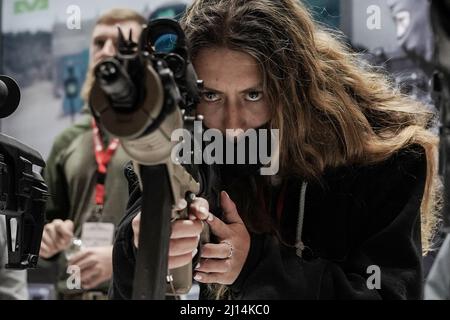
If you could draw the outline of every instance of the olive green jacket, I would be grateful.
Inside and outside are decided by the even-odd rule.
[[[95,188],[97,176],[97,165],[95,157],[91,125],[92,117],[86,114],[81,120],[71,127],[65,130],[56,138],[43,173],[43,177],[49,188],[50,197],[47,203],[46,217],[49,222],[55,219],[70,219],[74,221],[76,235],[80,235],[82,223],[90,218],[95,208]],[[120,145],[108,165],[105,183],[105,200],[102,221],[112,222],[116,225],[124,214],[128,197],[128,187],[123,169],[130,160]]]
[[[71,219],[74,223],[74,233],[76,237],[80,237],[83,223],[91,218],[95,209],[95,186],[97,182],[97,165],[95,157],[93,138],[93,131],[91,126],[92,116],[86,113],[77,123],[63,131],[56,139],[54,143],[43,172],[43,176],[49,188],[50,197],[47,203],[46,218],[49,223],[55,219]],[[117,225],[125,212],[128,196],[128,185],[124,173],[124,167],[130,160],[121,146],[119,146],[107,167],[107,172],[105,182],[105,202],[102,216],[100,221],[113,223]],[[68,275],[65,271],[66,260],[63,253],[58,257],[60,272],[60,279],[65,279]],[[57,287],[59,292],[65,291],[64,287],[65,281],[60,281]],[[109,136],[103,133],[103,145],[108,145]],[[108,287],[106,283],[102,288]]]

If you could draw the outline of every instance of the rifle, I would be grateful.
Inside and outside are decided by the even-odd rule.
[[[168,249],[171,220],[187,218],[187,212],[175,211],[174,206],[183,198],[190,202],[198,195],[204,194],[205,188],[201,174],[196,166],[182,164],[170,158],[175,144],[171,139],[171,135],[174,130],[183,128],[193,133],[195,120],[202,120],[201,116],[195,116],[195,108],[199,101],[202,82],[198,80],[190,60],[183,31],[175,20],[167,19],[157,19],[145,26],[138,44],[132,41],[132,33],[127,40],[119,27],[118,55],[100,62],[94,69],[96,80],[91,91],[90,106],[95,117],[111,135],[118,137],[126,153],[131,157],[134,169],[138,176],[143,197],[139,242],[133,289],[133,299],[163,299],[166,293],[177,295],[187,293],[192,285],[192,264],[173,270],[168,270]]]

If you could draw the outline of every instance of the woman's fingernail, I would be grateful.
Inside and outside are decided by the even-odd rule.
[[[193,221],[197,219],[194,215],[189,215],[189,219]]]
[[[213,214],[210,213],[208,216],[207,221],[211,222],[212,220],[213,222],[214,218]]]
[[[222,191],[227,198],[230,199],[230,198],[227,192],[226,191]]]
[[[198,249],[195,249],[192,253],[192,257],[196,257],[194,256],[198,253]]]
[[[200,205],[199,211],[203,214],[207,215],[208,213],[208,211],[205,207],[201,206]]]
[[[200,281],[202,279],[201,275],[197,274],[194,276],[194,278],[195,280]]]
[[[196,269],[200,268],[200,263],[198,263],[195,268]]]

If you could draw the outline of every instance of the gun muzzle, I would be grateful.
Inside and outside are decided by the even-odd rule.
[[[99,64],[95,69],[95,75],[99,82],[101,89],[110,97],[111,105],[117,112],[124,112],[131,111],[137,104],[137,91],[135,86],[132,81],[119,62],[115,59],[109,59]]]

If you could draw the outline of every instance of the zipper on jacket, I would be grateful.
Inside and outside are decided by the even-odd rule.
[[[299,207],[299,211],[297,225],[296,246],[295,244],[296,250],[296,255],[301,258],[302,256],[303,251],[305,248],[304,244],[302,240],[302,236],[305,206],[306,194],[307,186],[307,182],[302,182],[301,189],[300,188]]]

